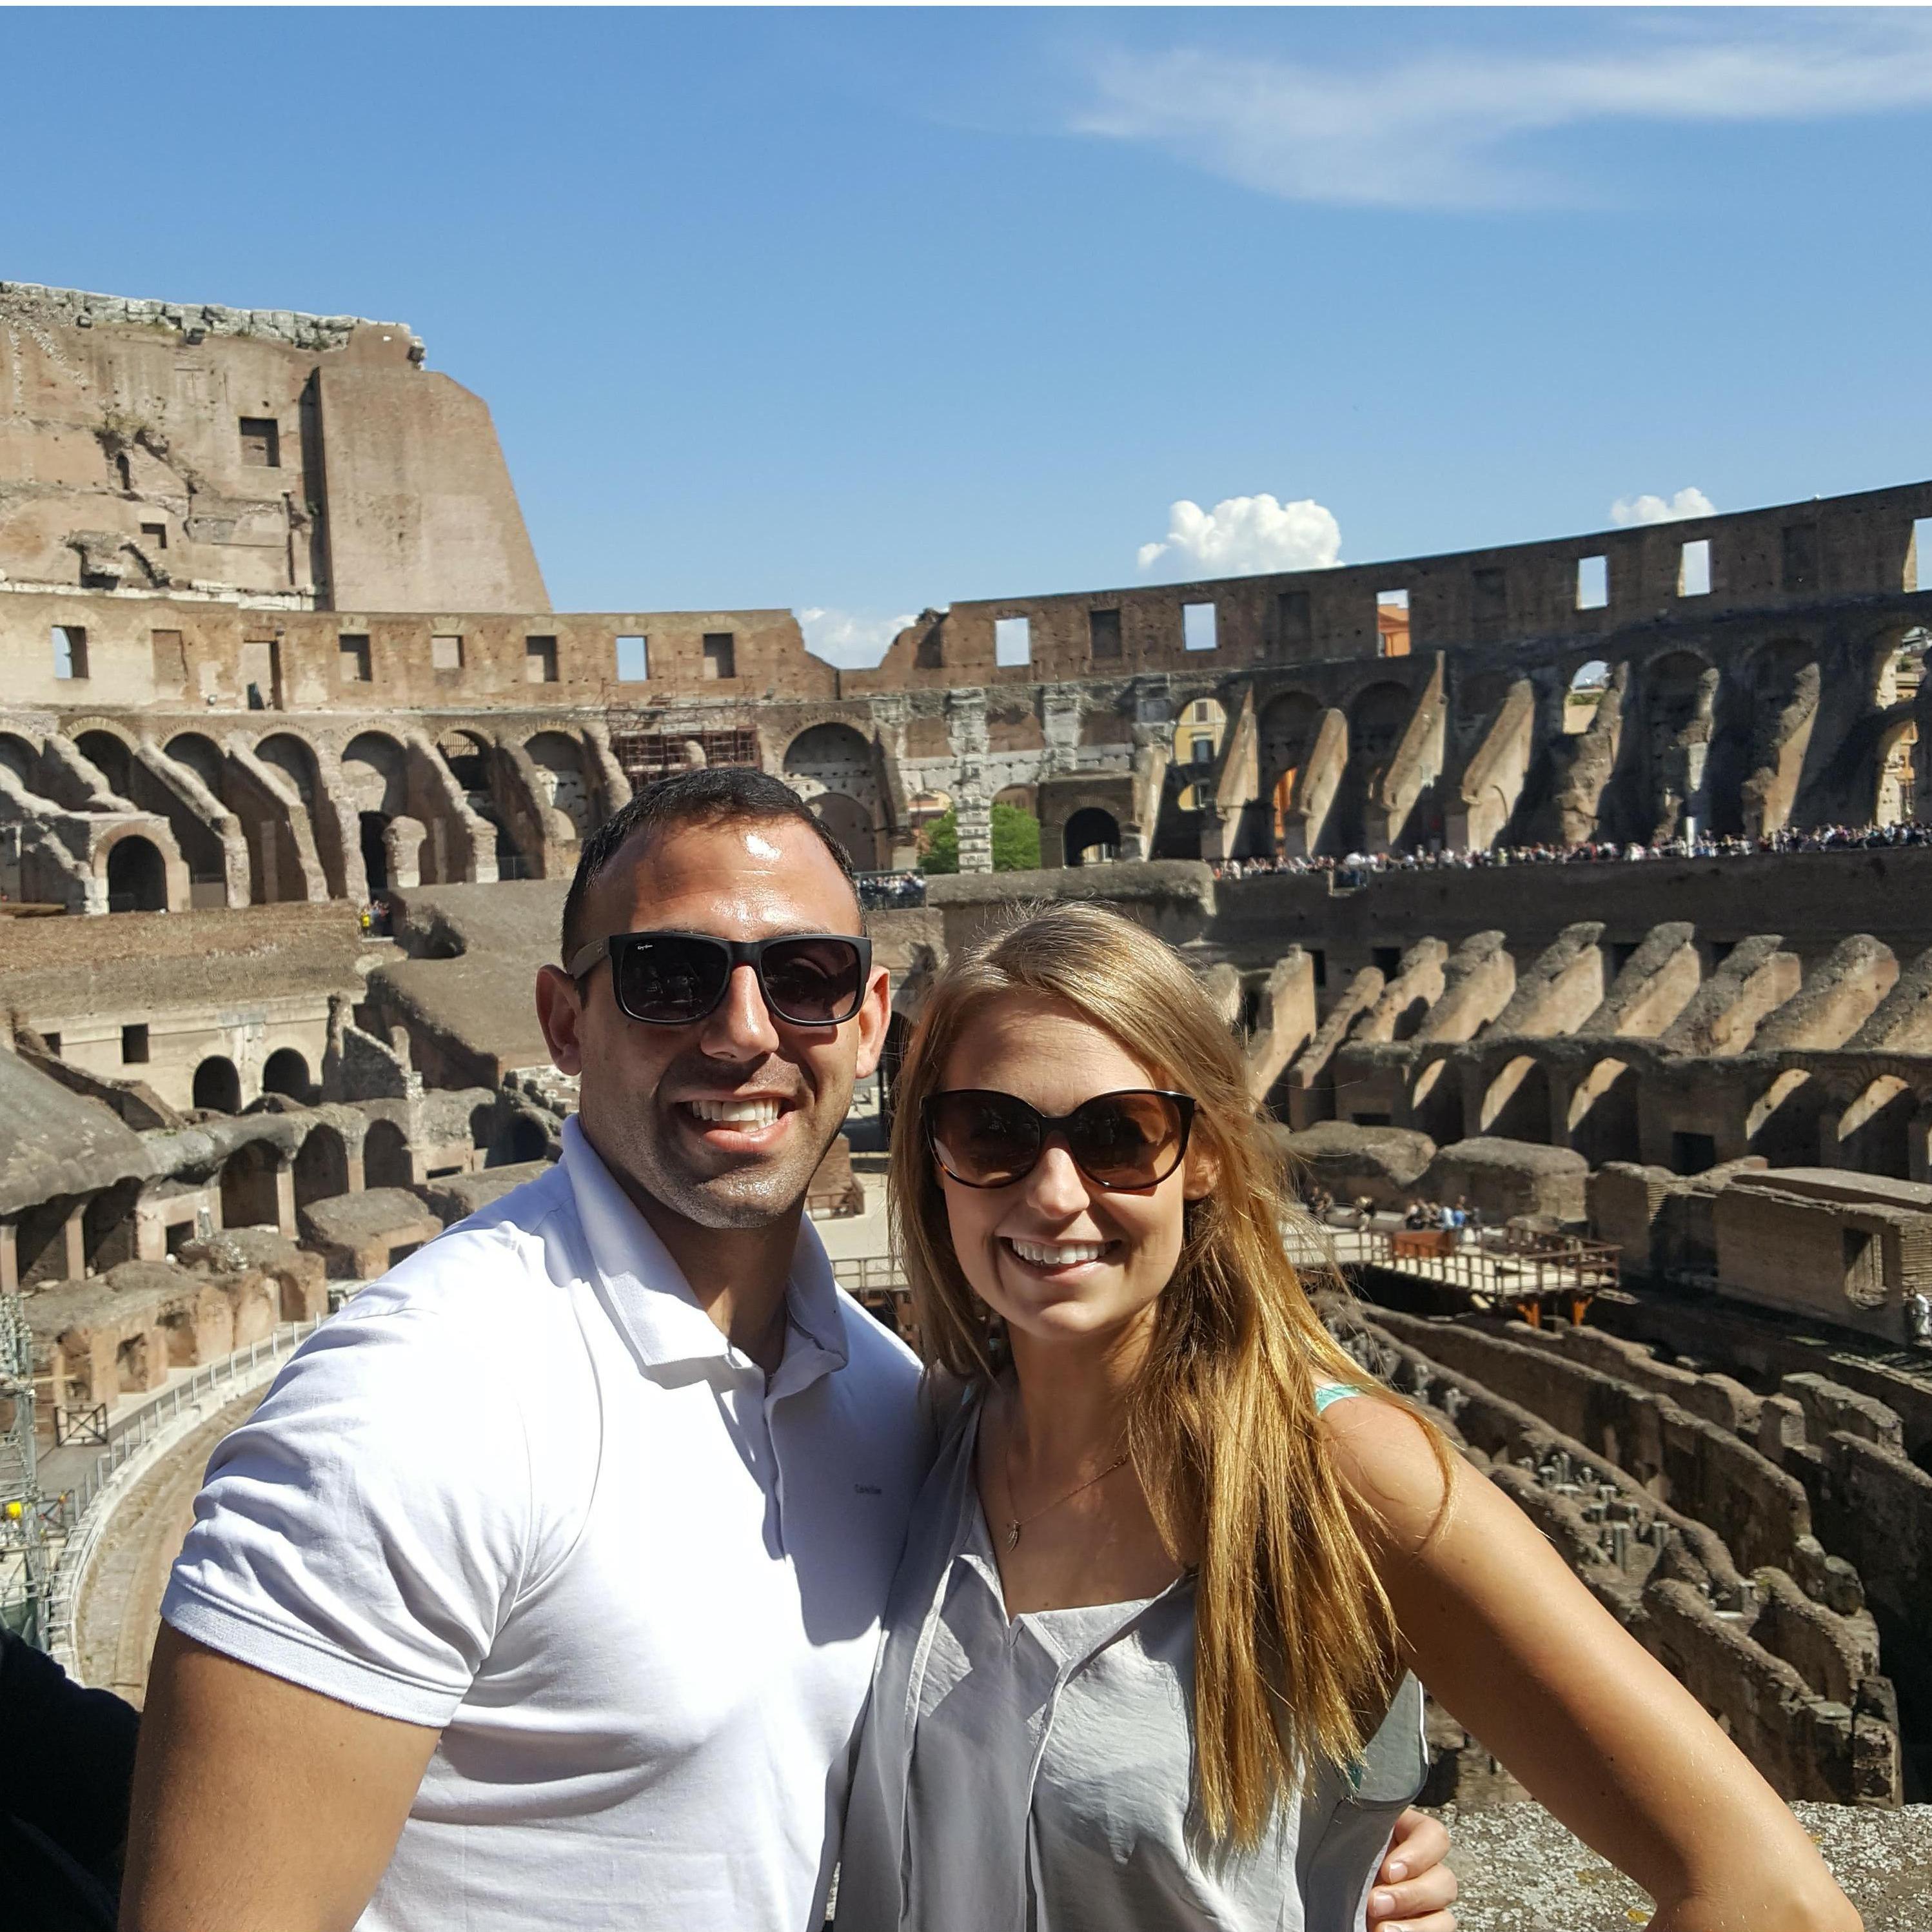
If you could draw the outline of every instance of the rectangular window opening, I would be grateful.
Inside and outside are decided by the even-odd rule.
[[[1204,734],[1196,736],[1192,740],[1191,749],[1192,764],[1197,767],[1207,766],[1212,764],[1215,754],[1215,748],[1210,736]]]
[[[1372,948],[1372,964],[1382,974],[1385,980],[1392,980],[1398,974],[1402,955],[1401,948],[1394,946]]]
[[[707,680],[723,680],[735,678],[735,634],[731,633],[705,634],[703,639],[704,675]]]
[[[553,636],[526,636],[525,680],[529,682],[548,683],[557,681],[556,639]]]
[[[157,523],[143,523],[140,526],[142,537],[151,548],[158,551],[165,551],[168,546],[166,524]]]
[[[1312,962],[1314,986],[1318,988],[1324,988],[1327,983],[1325,950],[1322,949],[1310,949],[1310,956]]]
[[[48,1055],[57,1058],[62,1056],[62,1036],[58,1031],[45,1032],[42,1036],[43,1043]]]
[[[1818,586],[1819,567],[1819,531],[1816,524],[1807,523],[1785,526],[1781,532],[1781,586],[1786,593],[1815,592]]]
[[[1609,602],[1608,559],[1605,554],[1582,557],[1577,560],[1575,607],[1579,611],[1607,608]]]
[[[1907,553],[1904,587],[1907,591],[1932,590],[1932,517],[1916,519],[1912,525],[1911,541]]]
[[[272,418],[242,417],[238,422],[242,466],[280,468],[279,423]]]
[[[1706,1133],[1678,1131],[1672,1134],[1672,1166],[1676,1173],[1687,1175],[1702,1173],[1718,1163],[1714,1137]]]
[[[1288,652],[1307,646],[1312,641],[1312,620],[1310,593],[1304,589],[1277,592],[1275,606],[1277,649]]]
[[[1218,647],[1216,609],[1214,603],[1186,603],[1182,608],[1184,647],[1190,652],[1213,650]]]
[[[1387,658],[1409,656],[1412,636],[1408,591],[1404,587],[1378,591],[1376,598],[1378,655]]]
[[[365,634],[340,634],[338,639],[339,681],[344,684],[371,682],[372,671],[370,637]]]
[[[995,664],[998,666],[1023,666],[1030,664],[1030,627],[1029,618],[1021,616],[995,620],[994,626]]]
[[[1709,595],[1712,588],[1711,544],[1708,538],[1687,542],[1682,546],[1678,595],[1681,598]]]
[[[149,1060],[148,1025],[144,1023],[124,1024],[122,1029],[122,1060],[124,1064],[146,1064]]]
[[[441,671],[460,671],[464,664],[464,638],[460,634],[434,634],[431,638],[431,663],[433,670]]]
[[[1094,659],[1119,659],[1123,655],[1121,614],[1118,609],[1096,609],[1090,611],[1090,652]]]
[[[638,682],[648,680],[649,674],[647,638],[643,635],[619,635],[615,640],[616,673],[620,682]]]
[[[55,678],[60,680],[85,680],[88,676],[86,628],[81,626],[56,625],[51,627],[51,644]]]
[[[158,686],[177,686],[185,684],[187,671],[184,635],[179,630],[158,628],[150,632],[154,680]]]

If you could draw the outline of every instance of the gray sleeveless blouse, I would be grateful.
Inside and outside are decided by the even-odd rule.
[[[1006,1616],[998,1571],[972,1474],[980,1402],[975,1395],[952,1421],[922,1495],[890,1601],[848,1806],[838,1888],[838,1932],[1357,1932],[1396,1816],[1420,1788],[1426,1768],[1420,1685],[1406,1678],[1360,1764],[1351,1772],[1327,1767],[1281,1805],[1255,1851],[1219,1854],[1191,1842],[1195,1592],[1188,1576],[1146,1601]],[[1352,1390],[1322,1390],[1322,1405]]]

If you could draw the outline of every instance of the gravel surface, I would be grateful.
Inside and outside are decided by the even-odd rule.
[[[1624,1932],[1648,1922],[1652,1904],[1646,1894],[1534,1803],[1460,1811],[1451,1805],[1441,1813],[1453,1837],[1450,1859],[1462,1888],[1456,1910],[1462,1932]],[[1866,1932],[1932,1932],[1932,1806],[1917,1805],[1894,1811],[1802,1802],[1792,1807],[1863,1919]]]

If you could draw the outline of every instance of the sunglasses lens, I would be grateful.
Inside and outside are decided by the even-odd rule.
[[[936,1096],[930,1117],[930,1138],[940,1164],[957,1179],[971,1185],[993,1187],[1010,1183],[1030,1171],[1039,1156],[1042,1139],[1040,1115],[1016,1098],[993,1092],[954,1091]]]
[[[724,988],[729,968],[729,958],[722,946],[676,934],[642,938],[623,947],[615,963],[617,1000],[624,1011],[634,1017],[656,1024],[682,1024],[703,1016],[716,1006]]]
[[[864,992],[860,950],[850,942],[836,937],[815,936],[767,944],[761,959],[765,994],[772,1011],[781,1018],[803,1025],[835,1025],[854,1016]]]
[[[1067,1144],[1076,1163],[1096,1182],[1106,1187],[1130,1190],[1154,1186],[1171,1173],[1178,1162],[1184,1142],[1184,1123],[1180,1108],[1171,1097],[1150,1091],[1100,1095],[1078,1109],[1067,1126]]]

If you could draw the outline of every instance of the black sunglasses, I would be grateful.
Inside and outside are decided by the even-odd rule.
[[[863,1002],[871,966],[871,942],[864,938],[830,934],[782,934],[748,943],[697,933],[650,931],[614,934],[583,947],[564,969],[571,978],[580,982],[607,955],[611,963],[614,993],[620,1009],[633,1019],[657,1025],[686,1025],[704,1018],[722,1003],[734,970],[742,964],[752,967],[768,1009],[776,1018],[802,1027],[836,1026],[854,1018]]]
[[[1075,1163],[1089,1181],[1108,1191],[1136,1191],[1155,1186],[1172,1174],[1184,1156],[1197,1102],[1188,1094],[1159,1090],[1124,1090],[1096,1095],[1064,1116],[1047,1117],[1016,1096],[993,1090],[965,1089],[934,1094],[925,1103],[924,1124],[928,1143],[940,1166],[956,1182],[979,1189],[1009,1186],[1024,1178],[1039,1162],[1050,1135],[1060,1134]]]

